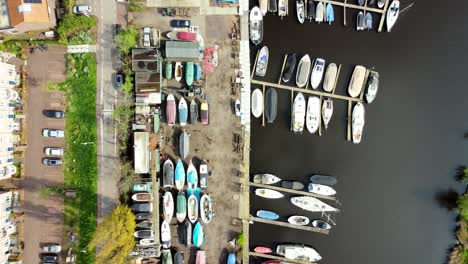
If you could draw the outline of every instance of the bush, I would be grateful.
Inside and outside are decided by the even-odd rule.
[[[134,26],[130,26],[125,29],[122,29],[115,38],[115,41],[117,45],[118,50],[124,55],[125,55],[129,54],[131,49],[137,45],[138,29]]]
[[[134,4],[130,4],[128,7],[128,11],[142,11],[146,9],[143,5]]]
[[[97,22],[96,17],[78,16],[70,14],[63,17],[57,29],[58,35],[59,33],[60,42],[64,43],[68,43],[67,38],[72,35],[79,31],[89,29],[96,26]]]
[[[71,45],[76,45],[89,44],[93,44],[93,39],[91,35],[91,31],[89,30],[85,30],[87,31],[80,31],[76,34],[71,37],[70,36],[69,43]]]

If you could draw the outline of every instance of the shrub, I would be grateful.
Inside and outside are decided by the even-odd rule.
[[[119,51],[124,55],[125,55],[129,54],[131,49],[137,45],[138,29],[134,26],[130,26],[120,31],[116,37],[115,35],[115,41],[117,45]]]
[[[64,43],[68,43],[67,38],[72,35],[79,31],[92,28],[96,26],[97,22],[96,17],[78,16],[70,14],[63,17],[57,29],[58,35],[59,33],[60,42]]]

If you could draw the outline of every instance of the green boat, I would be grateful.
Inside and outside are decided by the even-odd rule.
[[[147,192],[151,191],[151,185],[148,183],[138,183],[133,186],[133,191],[136,192]]]
[[[154,153],[155,161],[155,171],[157,174],[160,170],[160,158],[159,160],[160,154],[159,150],[156,149]]]
[[[166,72],[165,70],[166,78],[167,80],[171,80],[172,78],[172,64],[171,62],[167,62],[166,65],[166,70],[165,68]]]
[[[177,220],[181,223],[185,220],[187,212],[187,202],[186,197],[184,192],[179,192],[178,196],[177,197],[176,212],[176,216]]]
[[[190,86],[193,84],[194,76],[194,66],[193,62],[187,62],[186,65],[186,70],[185,75],[186,83],[189,87]]]
[[[160,124],[160,118],[159,114],[154,114],[153,117],[153,126],[154,134],[159,134]]]
[[[171,251],[169,250],[163,250],[162,255],[163,253],[162,259],[162,263],[165,264],[173,264]]]

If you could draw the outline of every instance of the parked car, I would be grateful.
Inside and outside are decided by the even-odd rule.
[[[150,39],[151,29],[149,27],[145,27],[143,30],[143,46],[145,47],[149,47],[151,46]]]
[[[43,129],[42,134],[45,137],[52,137],[63,138],[64,136],[64,131],[60,129],[51,129],[45,128],[47,129]]]
[[[151,203],[139,203],[137,204],[133,204],[132,206],[132,210],[136,212],[152,212],[153,208],[153,204]]]
[[[152,230],[139,230],[134,233],[134,236],[137,238],[143,239],[148,238],[154,238],[154,231]]]
[[[92,12],[91,6],[81,5],[77,6],[74,6],[73,9],[73,13],[78,14],[87,14]]]
[[[60,244],[51,243],[49,244],[45,244],[43,247],[43,251],[47,253],[57,253],[61,252],[61,248]]]
[[[116,87],[119,88],[121,88],[123,84],[123,75],[118,73],[116,73],[115,78]]]
[[[51,253],[44,253],[42,254],[41,255],[41,260],[44,262],[50,262],[55,263],[53,262],[58,262],[59,258],[57,254]]]
[[[191,21],[189,20],[171,20],[170,22],[170,26],[173,27],[190,27],[191,25]]]
[[[65,112],[57,110],[47,110],[46,109],[45,114],[48,118],[54,118],[61,119],[65,117]]]
[[[63,154],[64,152],[62,148],[47,147],[44,149],[44,153],[49,156],[63,156]]]
[[[44,165],[51,166],[58,166],[62,165],[62,160],[59,158],[43,158],[42,162]]]

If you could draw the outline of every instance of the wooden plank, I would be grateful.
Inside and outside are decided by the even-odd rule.
[[[370,69],[366,69],[365,77],[362,85],[360,95],[359,97],[362,102],[363,100],[363,99],[365,92],[365,88],[368,81],[368,78],[370,73]]]
[[[253,187],[261,188],[265,188],[275,190],[281,192],[293,194],[302,196],[306,196],[318,198],[328,200],[336,201],[336,198],[332,196],[328,196],[316,194],[314,193],[296,190],[270,185],[261,184],[259,183],[249,182],[249,185]]]
[[[289,228],[312,232],[315,232],[327,235],[329,234],[329,230],[318,228],[316,228],[312,226],[303,226],[295,225],[291,224],[288,222],[277,221],[260,218],[252,216],[250,216],[250,220],[256,222],[274,225]]]
[[[343,12],[344,16],[344,26],[347,26],[346,17],[347,19],[346,14],[346,8],[347,0],[344,0]]]
[[[257,64],[255,63],[257,62],[260,51],[261,50],[258,50],[256,56],[254,63],[254,65],[253,69],[251,73],[251,80],[253,79],[254,73],[256,69]]]
[[[263,92],[262,94],[263,98],[263,102],[262,117],[262,125],[264,128],[265,124],[265,85],[262,86]]]
[[[387,12],[388,6],[390,0],[386,0],[385,4],[382,11],[383,11],[381,17],[381,21],[380,19],[378,30],[376,31],[381,32],[382,32],[383,27]]]
[[[329,3],[335,6],[347,7],[348,8],[364,11],[372,12],[380,14],[385,14],[384,10],[379,9],[377,8],[367,7],[361,6],[354,4],[345,3],[332,0],[313,0],[317,2],[322,2],[325,4]]]
[[[282,77],[286,61],[288,57],[288,54],[285,55],[285,56],[281,70],[280,77],[279,75],[278,85],[282,84],[281,83]]]
[[[294,109],[294,91],[291,91],[291,115],[293,115]],[[293,129],[293,119],[291,118],[290,130],[292,131]]]
[[[322,136],[322,109],[323,97],[324,96],[320,95],[319,108],[319,123],[318,132],[319,136]]]
[[[335,81],[332,92],[330,93],[333,94],[335,93],[336,86],[339,78],[342,65],[340,64],[339,63],[336,76]]]
[[[348,101],[348,106],[347,123],[347,141],[351,141],[351,126],[352,116],[351,118],[352,112],[352,102],[350,101]]]
[[[282,257],[274,255],[258,253],[254,252],[249,252],[249,255],[253,257],[257,257],[269,259],[277,260],[289,263],[302,264],[317,264],[315,263],[289,259]],[[247,251],[246,249],[245,251]]]

